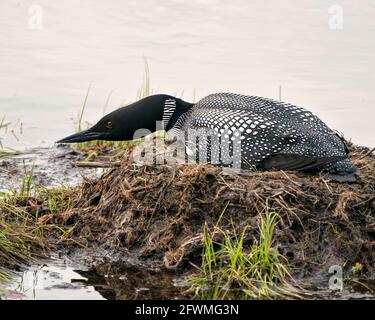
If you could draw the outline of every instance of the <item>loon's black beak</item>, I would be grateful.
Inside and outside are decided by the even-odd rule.
[[[92,129],[89,129],[73,134],[62,139],[56,142],[59,143],[76,143],[89,141],[96,140],[104,140],[108,137],[109,133],[107,132],[95,132],[90,130]]]

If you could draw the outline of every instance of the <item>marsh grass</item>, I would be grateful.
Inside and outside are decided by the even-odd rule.
[[[4,149],[0,150],[0,158],[4,157],[8,157],[15,156],[21,154],[21,152],[13,150],[7,150]]]
[[[210,229],[205,223],[203,233],[203,244],[202,261],[200,269],[200,273],[191,275],[188,279],[191,287],[189,291],[193,291],[196,297],[206,299],[273,299],[289,297],[300,297],[300,290],[289,284],[287,278],[291,279],[288,269],[288,261],[273,245],[273,235],[275,227],[279,219],[277,212],[268,211],[261,216],[258,233],[258,238],[251,235],[248,227],[243,228],[242,232],[238,233],[234,230],[225,230],[219,226],[220,218],[214,227]],[[252,239],[250,246],[248,242],[249,235]]]
[[[8,131],[8,127],[9,127],[11,123],[10,122],[6,122],[5,117],[4,115],[0,120],[0,158],[10,156],[11,156],[19,154],[15,151],[5,149],[1,141],[3,137],[2,136],[2,135],[7,133]]]
[[[139,89],[138,90],[136,100],[137,101],[142,99],[153,94],[153,90],[151,89],[150,78],[150,71],[148,63],[146,58],[144,58],[144,71],[142,83]]]
[[[259,171],[258,170],[257,166],[256,165],[249,162],[245,157],[241,157],[242,161],[243,162],[247,165],[249,170],[255,172]]]
[[[34,258],[43,256],[48,248],[47,241],[47,236],[63,237],[67,238],[72,231],[72,227],[62,227],[49,222],[48,217],[57,212],[69,209],[72,204],[73,194],[73,190],[64,186],[52,189],[47,189],[36,184],[33,177],[33,167],[25,172],[25,176],[21,182],[19,188],[2,195],[0,199],[0,282],[5,281],[9,278],[9,271],[33,260]]]
[[[21,136],[23,133],[23,123],[18,120],[14,123],[7,121],[4,115],[0,120],[0,157],[9,156],[13,156],[18,154],[21,153],[17,151],[12,149],[13,148],[5,147],[2,143],[2,139],[9,134],[11,134],[16,141],[19,141],[19,137],[17,133],[15,132],[18,132]]]
[[[23,180],[22,178],[19,194],[19,196],[24,197],[30,197],[31,195],[32,189],[34,185],[33,175],[34,171],[34,163],[29,171],[26,167],[24,163],[24,168],[25,176]]]
[[[6,120],[5,115],[1,118],[0,123],[0,130],[4,130],[6,134],[9,125],[11,124],[10,122],[6,122]]]
[[[81,132],[83,129],[83,117],[85,110],[88,98],[91,88],[91,83],[90,83],[87,90],[84,101],[82,107],[78,116],[77,127],[77,132]]]
[[[7,134],[8,130],[8,128],[11,124],[11,122],[7,122],[5,116],[3,116],[0,120],[0,158],[4,157],[13,156],[20,154],[20,152],[13,150],[9,148],[5,148],[2,143],[3,135]]]

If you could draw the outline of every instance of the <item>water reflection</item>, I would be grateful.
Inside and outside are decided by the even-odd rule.
[[[82,300],[91,299],[89,300],[104,299],[91,285],[87,285],[82,281],[87,280],[72,268],[62,262],[58,263],[52,264],[33,265],[25,271],[18,277],[15,277],[6,288],[2,296],[2,299],[13,300],[11,299],[22,300],[62,300],[66,299],[77,300]]]
[[[5,288],[4,292],[0,295],[1,299],[10,300],[88,300],[108,299],[110,300],[127,299],[175,299],[183,297],[181,289],[176,285],[176,275],[168,272],[159,272],[122,264],[110,263],[104,263],[89,268],[85,268],[79,265],[73,266],[69,264],[66,260],[54,260],[39,264],[33,265],[17,276],[15,276]]]

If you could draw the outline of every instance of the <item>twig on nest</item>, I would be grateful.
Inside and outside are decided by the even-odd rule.
[[[120,161],[112,162],[96,162],[82,161],[78,161],[74,163],[77,167],[81,167],[98,168],[105,168],[120,167],[121,163]]]
[[[361,160],[368,156],[369,156],[375,151],[375,147],[373,148],[368,152],[364,155],[357,160]]]

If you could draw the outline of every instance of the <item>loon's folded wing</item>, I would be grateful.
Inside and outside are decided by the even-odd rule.
[[[260,165],[261,168],[266,169],[292,170],[304,171],[308,171],[316,169],[326,164],[338,161],[347,157],[343,156],[319,157],[313,157],[294,154],[285,154],[279,153],[271,155],[264,160]]]

